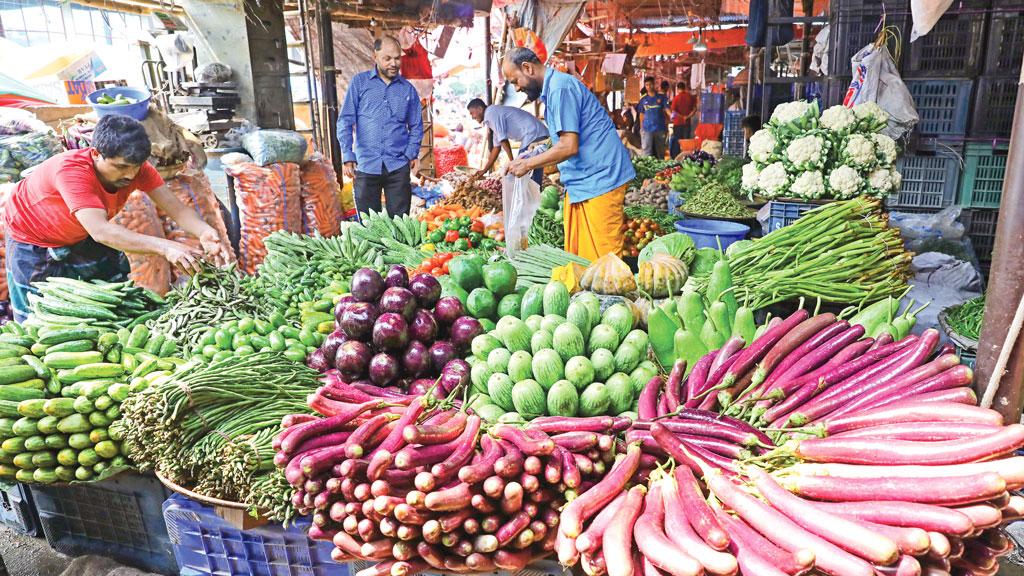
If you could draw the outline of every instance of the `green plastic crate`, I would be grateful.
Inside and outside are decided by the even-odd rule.
[[[967,143],[964,154],[964,167],[959,200],[960,205],[966,208],[999,208],[1001,199],[1005,171],[1007,160],[1008,144],[1004,143]]]

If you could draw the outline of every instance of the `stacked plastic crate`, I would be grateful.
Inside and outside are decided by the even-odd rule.
[[[979,60],[979,75],[975,82],[973,112],[971,116],[965,148],[963,173],[957,202],[965,208],[964,222],[979,260],[986,271],[991,260],[1008,150],[1008,140],[1013,119],[1022,59],[1024,55],[1024,0],[994,0],[986,15],[988,39],[982,44],[984,51]]]
[[[726,111],[724,117],[723,144],[724,154],[731,156],[741,157],[745,154],[744,145],[745,139],[742,125],[742,121],[745,115],[745,111]]]

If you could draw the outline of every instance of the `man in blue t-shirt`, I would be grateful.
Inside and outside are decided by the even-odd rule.
[[[645,80],[646,95],[640,100],[637,106],[641,117],[641,135],[642,145],[645,155],[663,159],[666,153],[667,133],[667,126],[669,118],[669,102],[667,96],[657,92],[655,78],[648,76]]]

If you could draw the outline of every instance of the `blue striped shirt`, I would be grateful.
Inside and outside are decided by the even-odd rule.
[[[390,84],[383,82],[375,66],[373,70],[362,72],[354,76],[350,84],[339,116],[337,131],[343,162],[356,162],[359,171],[368,174],[381,174],[383,169],[392,172],[402,168],[418,157],[423,135],[423,126],[420,99],[413,85],[401,76],[396,77]]]

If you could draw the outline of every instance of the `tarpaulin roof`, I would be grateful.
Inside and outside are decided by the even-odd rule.
[[[56,104],[43,93],[7,75],[0,73],[0,107],[13,107],[18,108],[35,105],[44,104]]]
[[[661,55],[672,55],[692,52],[695,45],[689,43],[690,39],[698,37],[699,33],[695,31],[693,32],[649,33],[633,37],[640,41],[635,57],[647,57]],[[739,27],[723,30],[705,31],[704,40],[710,50],[722,49],[734,46],[741,46],[745,44],[746,27]]]

